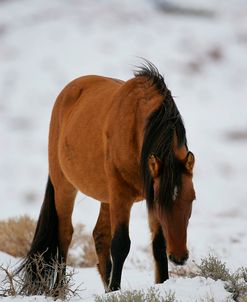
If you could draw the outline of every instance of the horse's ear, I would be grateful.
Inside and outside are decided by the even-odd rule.
[[[161,162],[161,160],[155,155],[153,154],[149,156],[148,160],[149,170],[152,177],[155,178],[158,176],[160,170]]]
[[[185,162],[185,167],[187,172],[191,174],[193,173],[193,168],[195,163],[195,159],[194,154],[190,151],[189,151],[186,157]]]

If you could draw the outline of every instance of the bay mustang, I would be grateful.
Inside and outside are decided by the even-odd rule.
[[[81,77],[69,83],[58,96],[52,112],[49,137],[49,176],[44,200],[33,241],[29,252],[19,270],[23,272],[27,280],[38,284],[38,277],[54,276],[50,279],[50,287],[55,287],[59,278],[63,278],[64,270],[58,273],[51,264],[55,260],[65,264],[73,232],[71,218],[77,190],[101,202],[100,211],[93,233],[98,262],[98,269],[106,291],[119,290],[123,265],[131,247],[128,229],[132,203],[146,199],[152,240],[152,245],[155,267],[155,283],[161,283],[168,279],[168,259],[179,265],[184,264],[188,257],[187,242],[187,228],[195,195],[192,180],[195,159],[193,153],[188,150],[185,128],[181,117],[173,98],[157,68],[148,61],[143,64],[135,73],[135,77],[127,81],[92,75]],[[29,265],[37,254],[41,254],[44,262],[42,266]]]

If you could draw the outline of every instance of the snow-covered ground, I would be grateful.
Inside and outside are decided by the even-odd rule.
[[[47,136],[51,109],[56,96],[66,83],[77,76],[88,74],[97,74],[128,79],[132,77],[132,71],[141,60],[137,57],[144,57],[156,64],[166,81],[184,118],[190,148],[196,156],[196,171],[194,179],[197,195],[188,232],[191,260],[198,261],[210,252],[218,256],[232,269],[247,265],[246,251],[247,247],[247,185],[247,98],[247,2],[243,0],[213,1],[175,0],[182,6],[210,10],[210,14],[197,16],[189,14],[167,14],[161,9],[162,0],[127,0],[123,1],[105,0],[76,0],[72,1],[58,0],[10,0],[0,1],[0,186],[1,206],[0,219],[26,214],[37,218],[43,197],[47,174]],[[141,202],[133,207],[130,229],[132,246],[123,279],[123,289],[147,287],[152,284],[153,276],[151,258],[144,250],[150,246],[145,203]],[[208,289],[216,301],[225,301],[225,292],[221,283],[210,280],[174,278],[162,286],[162,290],[174,289],[180,301],[196,301]],[[97,217],[98,202],[80,194],[77,199],[74,211],[74,222],[83,222],[91,233]],[[103,290],[95,269],[79,269],[76,278],[77,284],[83,282],[85,289],[83,296],[86,302],[92,300],[92,294],[101,294]],[[0,262],[6,263],[8,256],[0,253]]]
[[[164,297],[170,293],[175,293],[176,301],[183,302],[193,302],[197,301],[204,302],[210,301],[219,302],[235,302],[231,298],[231,294],[225,290],[223,281],[215,281],[209,278],[197,277],[193,278],[171,278],[164,284],[154,285],[162,297]],[[94,268],[86,268],[82,269],[77,269],[75,279],[77,281],[75,287],[80,283],[80,291],[78,292],[79,296],[71,299],[71,302],[77,302],[81,301],[94,302],[96,295],[100,296],[104,295],[101,286],[99,286],[100,282],[100,277],[96,273]],[[143,290],[143,292],[147,292],[152,286],[153,279],[150,271],[141,271],[133,268],[129,268],[124,271],[122,279],[122,290]],[[51,298],[46,298],[38,296],[32,297],[24,297],[17,296],[14,300],[13,297],[8,297],[3,301],[18,301],[29,302],[34,301],[41,302],[46,300],[53,301]],[[0,253],[0,259],[6,263],[14,262],[14,260],[2,253]]]

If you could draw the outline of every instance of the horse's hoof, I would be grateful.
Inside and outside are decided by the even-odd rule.
[[[108,289],[105,290],[106,293],[108,293],[120,290],[120,286],[109,286]]]

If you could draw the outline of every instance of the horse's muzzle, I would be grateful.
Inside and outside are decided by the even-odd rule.
[[[175,264],[178,265],[184,265],[186,262],[189,256],[189,255],[188,251],[185,255],[179,258],[174,255],[175,254],[170,254],[169,256],[169,260]]]

